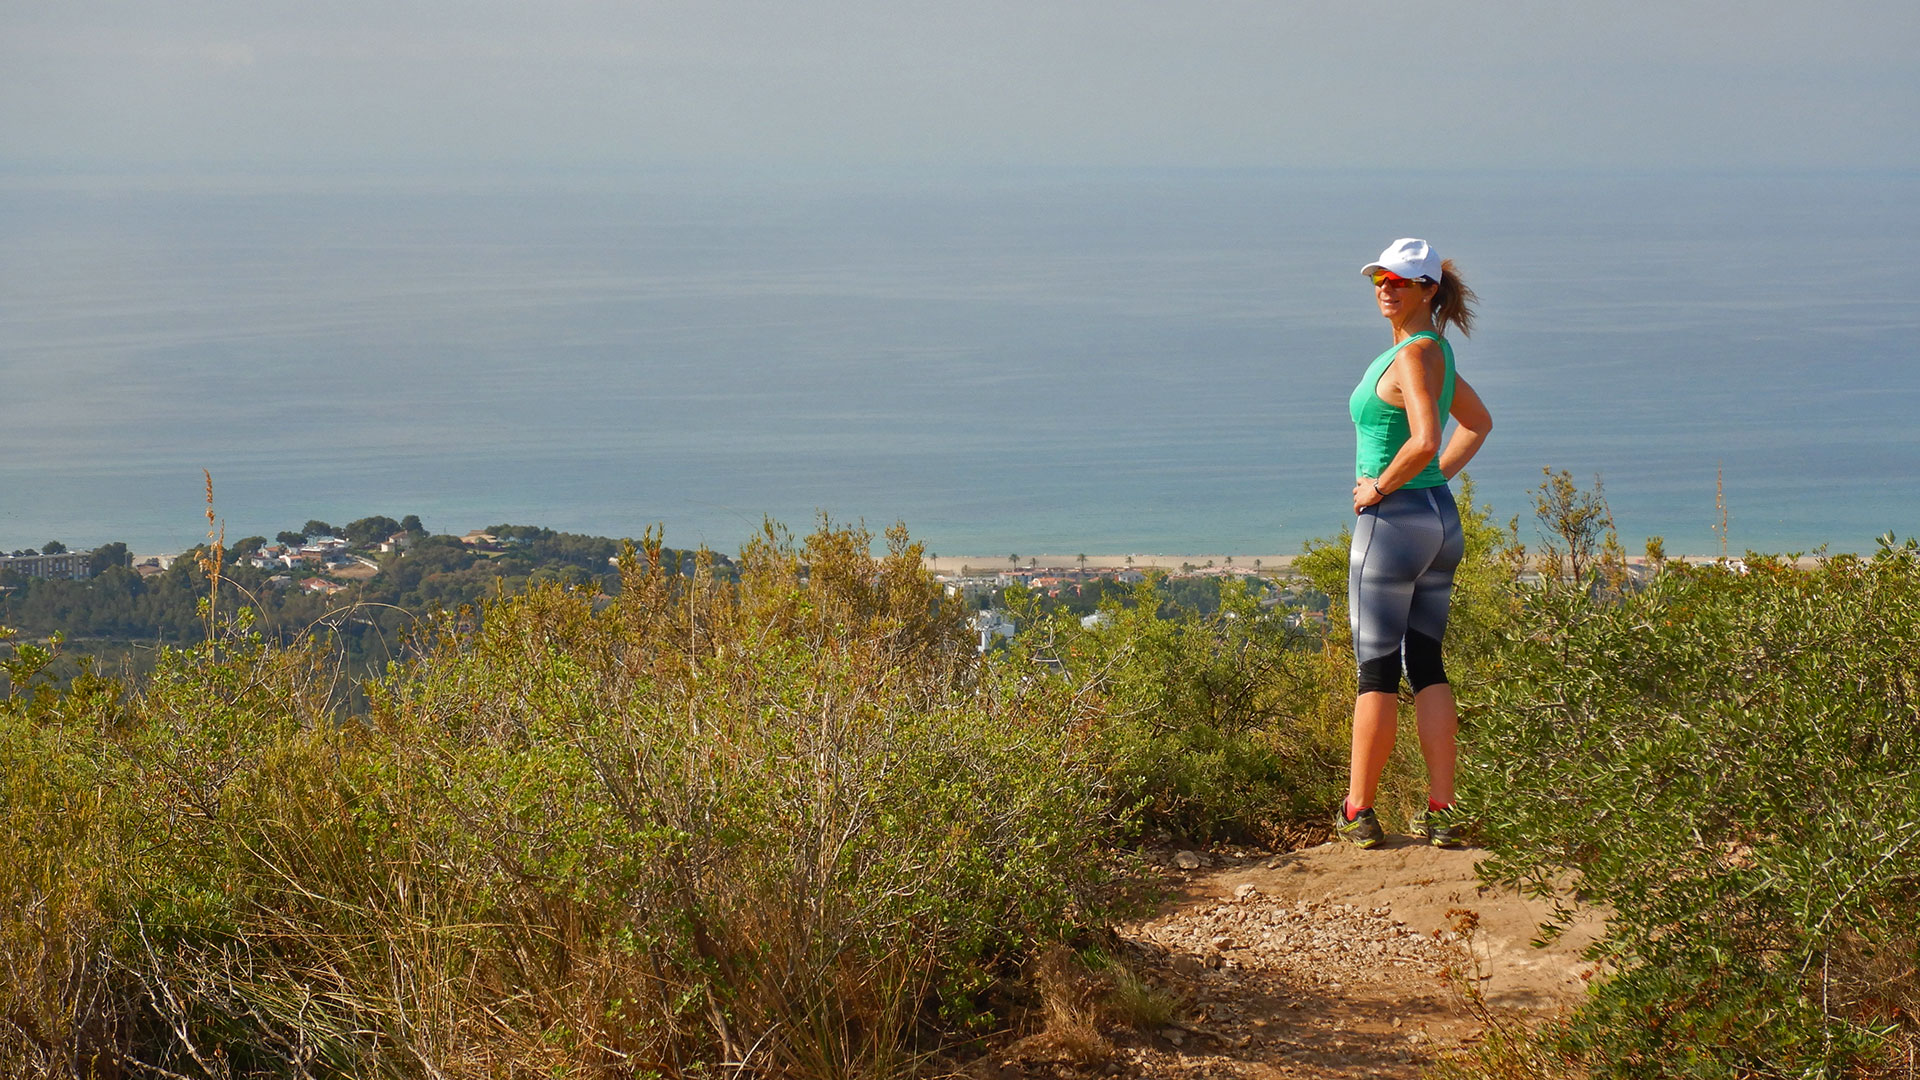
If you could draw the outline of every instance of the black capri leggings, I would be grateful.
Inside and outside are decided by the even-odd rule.
[[[1455,571],[1463,555],[1464,542],[1454,498],[1447,486],[1397,489],[1360,513],[1354,525],[1349,574],[1349,608],[1360,692],[1398,692],[1403,664],[1414,693],[1447,680],[1440,652]]]

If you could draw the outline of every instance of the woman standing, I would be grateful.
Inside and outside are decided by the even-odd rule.
[[[1463,535],[1448,483],[1479,450],[1492,426],[1489,412],[1473,389],[1456,375],[1453,352],[1443,333],[1451,326],[1470,335],[1474,298],[1450,260],[1442,260],[1423,239],[1398,239],[1362,271],[1372,280],[1380,312],[1392,327],[1394,344],[1371,363],[1349,400],[1358,446],[1353,503],[1356,519],[1350,553],[1349,606],[1358,676],[1348,794],[1333,819],[1337,835],[1365,849],[1380,843],[1384,834],[1372,807],[1379,781],[1395,742],[1398,692],[1403,668],[1414,692],[1417,726],[1429,779],[1429,809],[1413,821],[1412,832],[1438,847],[1458,846],[1461,837],[1453,809],[1458,717],[1440,653],[1455,570],[1463,555]],[[1449,415],[1458,423],[1442,450],[1442,432]]]

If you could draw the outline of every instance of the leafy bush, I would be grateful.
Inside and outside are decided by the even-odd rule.
[[[1567,1042],[1599,1077],[1825,1077],[1872,1061],[1890,1040],[1912,1040],[1919,1006],[1920,908],[1920,685],[1920,554],[1910,544],[1867,559],[1841,555],[1804,570],[1781,560],[1749,556],[1748,571],[1671,565],[1646,588],[1595,604],[1585,589],[1550,585],[1539,592],[1492,663],[1496,676],[1472,704],[1474,749],[1464,757],[1467,789],[1494,852],[1487,871],[1545,894],[1568,878],[1583,898],[1612,912],[1602,952],[1615,967],[1577,1019]]]
[[[1109,597],[1089,627],[1072,618],[1046,618],[1015,608],[1032,623],[1019,639],[1015,662],[1059,661],[1066,683],[1099,710],[1101,749],[1116,797],[1140,826],[1192,837],[1239,836],[1273,841],[1288,826],[1335,797],[1344,737],[1337,707],[1340,686],[1322,661],[1316,636],[1289,625],[1285,611],[1263,609],[1257,594],[1237,579],[1220,582],[1218,608],[1207,614],[1183,607],[1166,614],[1162,580],[1156,573],[1136,587],[1128,603]]]
[[[340,722],[319,653],[228,638],[165,658],[156,679],[131,697],[81,681],[65,693],[37,693],[32,649],[12,661],[15,691],[0,709],[0,844],[0,1063],[48,1076],[122,1070],[189,1075],[397,1075],[705,1076],[731,1068],[791,1076],[892,1076],[979,1019],[987,991],[1027,953],[1084,921],[1111,801],[1090,735],[1095,714],[1061,681],[979,663],[958,612],[941,604],[903,533],[875,560],[865,531],[824,526],[798,546],[772,528],[743,554],[738,585],[663,569],[657,543],[624,557],[622,593],[609,605],[588,592],[549,586],[491,604],[477,627],[447,615],[371,694],[368,721]]]
[[[232,939],[231,894],[235,884],[197,857],[209,838],[233,827],[235,792],[255,774],[277,743],[328,714],[317,654],[302,650],[267,650],[243,636],[226,647],[164,653],[149,688],[128,702],[119,684],[98,678],[86,666],[63,694],[50,686],[47,651],[24,644],[5,662],[13,687],[0,712],[0,913],[0,1062],[29,1075],[112,1074],[139,1060],[132,1051],[178,1017],[195,983],[162,980],[153,961],[185,936]],[[194,1054],[178,1040],[148,1063],[157,1065]]]

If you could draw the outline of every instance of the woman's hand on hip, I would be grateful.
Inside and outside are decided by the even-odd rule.
[[[1356,481],[1352,494],[1354,511],[1357,515],[1366,508],[1382,501],[1383,495],[1378,489],[1375,478],[1363,476]]]

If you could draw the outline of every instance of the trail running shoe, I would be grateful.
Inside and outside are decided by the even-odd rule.
[[[1376,846],[1384,839],[1384,833],[1372,808],[1361,810],[1352,821],[1346,820],[1344,804],[1336,808],[1333,818],[1333,826],[1337,837],[1364,849]]]
[[[1408,831],[1415,837],[1424,839],[1432,846],[1442,848],[1458,848],[1465,844],[1464,834],[1465,824],[1463,815],[1453,806],[1439,811],[1429,810],[1413,817]]]

